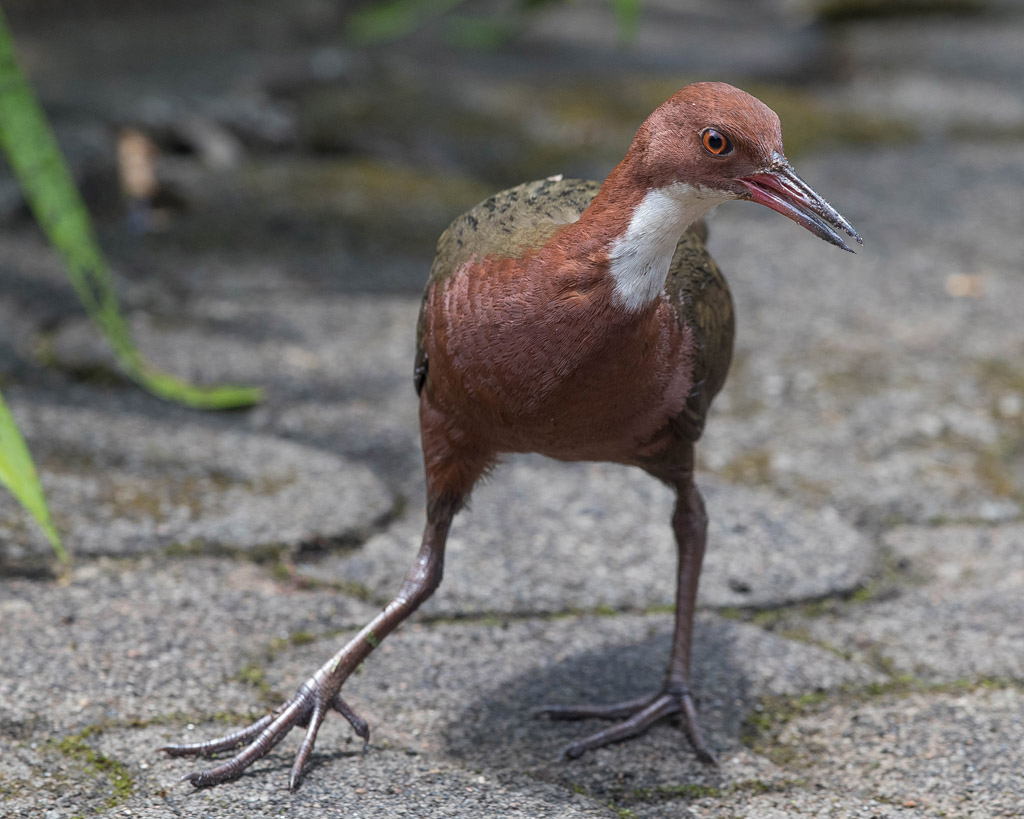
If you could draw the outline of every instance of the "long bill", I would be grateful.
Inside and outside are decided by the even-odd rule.
[[[775,210],[799,224],[825,241],[852,252],[836,229],[842,230],[863,246],[863,239],[846,219],[799,177],[787,160],[780,154],[775,154],[775,161],[769,170],[738,179],[748,189],[751,200]]]

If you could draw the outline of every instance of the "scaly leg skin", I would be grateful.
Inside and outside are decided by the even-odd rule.
[[[537,712],[557,720],[575,720],[593,718],[615,720],[616,724],[572,743],[561,751],[561,758],[575,759],[590,750],[639,735],[666,716],[681,712],[685,731],[699,760],[706,763],[716,764],[716,758],[703,739],[699,727],[694,703],[689,686],[689,674],[692,634],[696,595],[705,547],[707,518],[702,498],[692,480],[692,469],[686,468],[682,473],[670,476],[654,470],[648,470],[677,487],[677,502],[672,521],[679,552],[675,625],[671,656],[664,683],[658,691],[644,697],[609,705],[545,706]]]
[[[319,728],[329,711],[336,710],[348,720],[357,735],[367,742],[369,737],[369,726],[341,698],[340,689],[347,678],[381,641],[434,592],[442,577],[444,548],[451,521],[460,504],[453,502],[430,504],[427,524],[418,556],[395,599],[307,681],[278,709],[247,727],[210,741],[167,746],[161,749],[170,755],[208,757],[244,746],[243,750],[217,766],[186,775],[183,779],[198,787],[212,786],[237,777],[251,764],[265,755],[296,726],[306,727],[306,733],[296,756],[289,780],[289,789],[294,790],[300,782],[304,767],[313,749]]]

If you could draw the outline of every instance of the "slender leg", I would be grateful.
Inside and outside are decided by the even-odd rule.
[[[716,759],[702,738],[690,689],[690,662],[696,597],[706,542],[707,517],[702,498],[692,479],[692,445],[680,468],[667,471],[648,469],[653,474],[676,487],[677,500],[672,523],[678,547],[678,560],[675,626],[671,654],[664,682],[660,689],[645,697],[611,705],[546,706],[539,711],[553,719],[570,720],[593,718],[616,720],[616,724],[570,744],[562,752],[563,758],[577,758],[586,751],[639,735],[665,716],[678,713],[682,715],[685,730],[698,758],[703,762],[714,763]]]
[[[340,696],[341,685],[374,648],[433,593],[442,578],[444,549],[451,521],[462,500],[449,500],[428,504],[428,519],[419,553],[396,597],[348,643],[299,688],[296,693],[279,708],[246,728],[207,742],[166,746],[163,750],[173,756],[209,756],[245,745],[238,754],[214,767],[187,775],[185,779],[197,787],[213,785],[238,777],[244,769],[266,754],[296,726],[306,726],[307,730],[291,771],[289,787],[294,790],[300,782],[303,768],[313,748],[320,725],[330,709],[337,710],[350,722],[357,735],[368,741],[369,731],[366,722],[356,715]]]

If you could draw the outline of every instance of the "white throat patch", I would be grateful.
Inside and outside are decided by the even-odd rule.
[[[676,181],[668,186],[649,191],[634,211],[626,232],[613,243],[609,251],[610,270],[614,283],[614,302],[630,311],[638,311],[651,303],[663,290],[673,255],[679,240],[686,228],[717,205],[731,198],[728,194]]]

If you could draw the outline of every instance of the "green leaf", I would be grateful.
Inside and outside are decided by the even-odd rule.
[[[120,311],[109,268],[95,237],[90,218],[43,113],[17,63],[11,37],[4,18],[0,11],[0,143],[30,207],[51,243],[62,257],[70,280],[92,320],[99,326],[113,348],[120,364],[130,377],[160,397],[203,409],[226,409],[250,405],[260,400],[261,390],[248,387],[197,387],[153,368],[146,362],[136,348]]]
[[[33,516],[52,545],[60,560],[65,563],[69,562],[69,557],[62,544],[50,517],[43,492],[30,454],[1,395],[0,396],[0,481]]]

